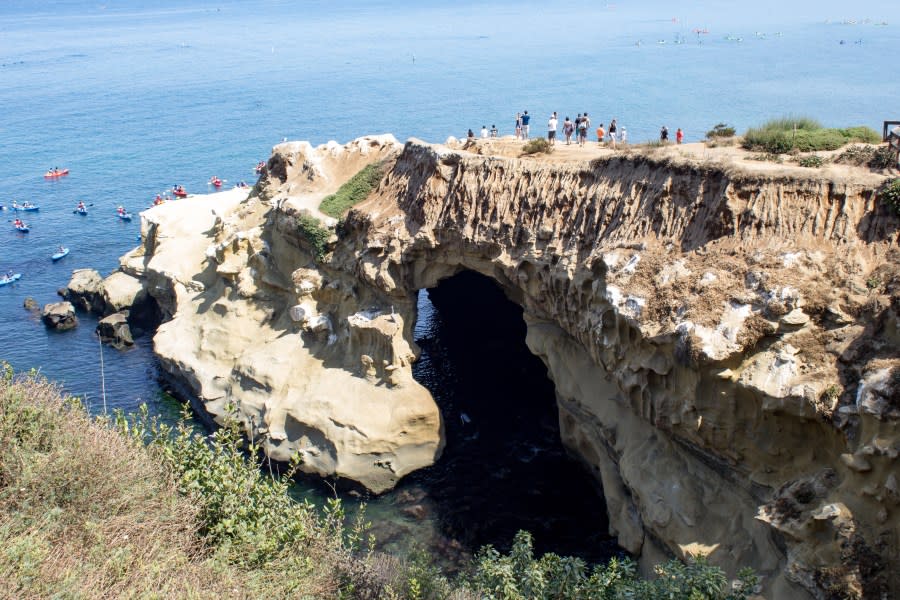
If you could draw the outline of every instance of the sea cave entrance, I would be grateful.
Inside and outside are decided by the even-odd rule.
[[[619,550],[609,534],[605,502],[598,484],[580,464],[568,455],[561,442],[554,386],[542,361],[531,353],[525,344],[526,330],[522,308],[507,298],[496,282],[473,271],[464,271],[440,282],[437,287],[419,292],[415,338],[423,353],[413,369],[414,377],[431,391],[441,410],[445,423],[446,447],[437,464],[409,476],[405,483],[426,491],[444,535],[472,551],[487,543],[507,550],[517,530],[524,529],[533,533],[536,551],[575,555],[592,562],[604,561]]]

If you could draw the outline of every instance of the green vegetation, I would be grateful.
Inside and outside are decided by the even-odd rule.
[[[818,155],[814,154],[813,155],[809,155],[799,158],[798,163],[801,166],[809,168],[817,168],[822,167],[825,163],[824,158]]]
[[[879,191],[878,195],[879,199],[893,209],[896,214],[900,215],[900,178],[896,178],[885,184]]]
[[[507,556],[486,546],[468,571],[452,582],[421,552],[403,560],[373,551],[362,518],[348,524],[339,501],[331,501],[323,510],[289,496],[290,477],[297,460],[281,475],[259,469],[257,443],[243,441],[236,422],[230,422],[210,436],[197,432],[184,421],[171,427],[150,416],[145,406],[136,416],[90,419],[76,399],[61,397],[59,389],[34,373],[16,377],[7,364],[0,367],[0,464],[0,595],[19,598],[282,598],[360,600],[533,600],[629,599],[744,600],[758,580],[747,570],[732,588],[722,571],[697,558],[685,564],[674,560],[657,567],[654,580],[639,580],[634,562],[626,559],[591,568],[579,559],[548,554],[534,558],[530,534],[519,532]]]
[[[879,134],[870,128],[861,126],[842,129],[824,129],[818,121],[803,117],[785,117],[772,120],[757,128],[749,129],[743,139],[743,147],[750,150],[780,154],[793,151],[810,152],[835,150],[851,142],[876,143],[881,142]]]
[[[297,227],[303,237],[311,245],[316,261],[322,262],[327,254],[328,250],[328,241],[331,235],[331,230],[327,228],[316,218],[307,214],[301,214],[297,219]]]
[[[543,138],[533,138],[524,144],[522,151],[522,155],[531,155],[541,153],[549,154],[554,150],[547,139]]]
[[[383,176],[385,167],[383,163],[368,165],[357,173],[334,193],[323,199],[318,209],[329,217],[340,218],[353,206],[366,198],[375,188]]]
[[[711,566],[701,557],[694,558],[686,564],[673,560],[656,567],[656,579],[644,581],[638,577],[635,563],[629,559],[617,560],[590,569],[578,558],[562,557],[549,553],[537,559],[533,556],[531,535],[520,531],[516,536],[510,554],[502,555],[489,546],[483,549],[476,558],[477,566],[473,579],[473,587],[483,592],[486,598],[501,600],[530,600],[534,599],[573,600],[589,599],[604,600],[633,599],[652,600],[674,599],[695,600],[744,600],[756,588],[759,579],[749,570],[742,571],[733,589],[721,570]]]
[[[706,133],[706,138],[712,140],[712,139],[733,137],[735,134],[735,128],[724,123],[719,123]]]

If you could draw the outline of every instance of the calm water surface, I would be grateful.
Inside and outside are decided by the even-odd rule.
[[[0,212],[0,272],[22,272],[21,282],[0,288],[0,357],[19,369],[36,368],[100,407],[100,356],[92,318],[84,314],[78,330],[52,333],[21,305],[27,296],[50,303],[76,267],[93,267],[106,274],[116,268],[118,257],[138,243],[139,222],[123,223],[114,218],[115,205],[141,211],[156,193],[179,182],[191,192],[204,192],[212,174],[226,179],[226,186],[253,178],[253,167],[282,138],[345,142],[362,134],[392,132],[401,140],[413,136],[436,142],[492,123],[510,134],[515,112],[528,109],[539,132],[551,110],[565,116],[588,110],[597,122],[616,117],[634,142],[655,138],[661,125],[685,128],[689,142],[722,120],[742,129],[783,113],[806,114],[834,126],[864,124],[879,129],[882,119],[899,119],[894,59],[900,38],[900,4],[893,2],[674,2],[478,2],[246,1],[57,1],[3,0],[0,13],[0,205],[28,199],[42,208],[25,216],[32,232],[20,235],[11,227],[12,212]],[[104,351],[108,405],[129,410],[144,401],[165,412],[149,340],[142,337],[129,352]],[[47,182],[41,175],[52,166],[70,167],[71,176]],[[72,254],[55,264],[49,257],[59,243],[69,246]],[[78,199],[91,205],[87,218],[71,214]]]

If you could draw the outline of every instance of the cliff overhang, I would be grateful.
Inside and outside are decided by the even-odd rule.
[[[897,589],[900,416],[900,285],[898,219],[876,200],[881,177],[721,164],[673,154],[604,155],[589,161],[524,158],[380,137],[316,148],[300,143],[278,145],[251,197],[197,200],[154,208],[143,215],[144,245],[122,261],[124,270],[142,278],[167,319],[154,340],[164,368],[191,390],[217,418],[233,413],[276,459],[300,452],[307,470],[350,477],[377,491],[436,459],[442,445],[440,414],[428,392],[411,378],[416,292],[467,268],[492,278],[524,309],[529,348],[545,362],[556,389],[564,444],[602,480],[611,529],[624,549],[646,558],[702,551],[728,569],[751,564],[766,576],[766,588],[777,597],[805,592],[821,598],[838,590],[867,597]],[[324,253],[313,247],[298,221],[315,211],[315,201],[370,161],[392,164],[375,192],[329,233]]]

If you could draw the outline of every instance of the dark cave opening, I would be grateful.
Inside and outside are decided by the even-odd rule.
[[[416,379],[430,390],[442,411],[447,445],[437,464],[409,476],[405,483],[425,490],[436,511],[443,534],[473,551],[487,543],[505,551],[520,528],[533,533],[536,551],[578,556],[593,563],[605,560],[621,551],[608,533],[607,511],[599,485],[581,464],[569,455],[561,443],[554,386],[542,361],[530,352],[525,343],[526,330],[522,308],[507,298],[496,282],[469,270],[442,281],[436,288],[420,291],[415,338],[423,352],[412,370]]]

